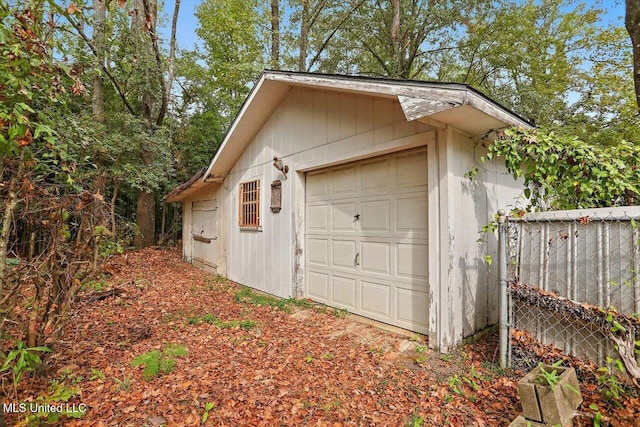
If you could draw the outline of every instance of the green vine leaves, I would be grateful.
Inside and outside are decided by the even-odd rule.
[[[640,203],[640,190],[637,185],[640,181],[640,146],[623,140],[606,148],[584,142],[572,136],[563,136],[540,130],[527,130],[512,128],[498,133],[497,137],[493,143],[487,147],[486,160],[502,160],[508,172],[516,179],[524,179],[524,195],[529,201],[529,208],[574,209],[632,205]]]

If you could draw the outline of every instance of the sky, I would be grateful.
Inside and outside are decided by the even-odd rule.
[[[191,50],[200,40],[194,31],[199,24],[195,15],[196,6],[201,3],[201,0],[181,0],[177,26],[176,39],[179,47],[185,49]],[[165,0],[164,10],[165,14],[161,31],[165,35],[165,39],[168,40],[171,29],[171,21],[175,5],[175,0]]]
[[[176,37],[179,48],[186,49],[192,50],[200,40],[195,32],[199,22],[195,16],[195,12],[197,5],[201,3],[201,0],[182,0],[180,6],[177,28],[177,33]],[[624,0],[600,0],[598,1],[584,1],[588,5],[595,5],[608,11],[603,17],[602,25],[615,25],[624,26]],[[160,30],[163,35],[165,40],[169,40],[171,21],[176,0],[165,0],[164,10],[165,16]]]

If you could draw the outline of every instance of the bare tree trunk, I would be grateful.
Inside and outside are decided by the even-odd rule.
[[[391,30],[391,37],[392,41],[397,42],[398,38],[400,22],[400,0],[393,0],[392,5],[393,3],[393,16]]]
[[[400,31],[400,0],[393,0],[392,3],[393,10],[392,19],[392,23],[390,31],[390,35],[392,46],[392,59],[393,63],[391,64],[393,71],[393,75],[390,77],[400,77],[402,65],[402,52],[401,43],[399,35]]]
[[[153,192],[145,191],[139,191],[137,198],[136,216],[137,232],[134,238],[134,245],[137,247],[145,247],[152,246],[155,241],[155,198]]]
[[[271,67],[274,69],[280,69],[280,64],[279,66],[280,59],[279,55],[280,51],[280,23],[279,0],[271,0]]]
[[[329,43],[336,34],[336,33],[342,29],[344,25],[359,8],[364,4],[366,0],[360,0],[349,10],[344,14],[342,18],[338,23],[326,37],[320,47],[316,50],[315,54],[308,64],[308,68],[312,69],[316,62],[327,47]]]
[[[111,228],[112,238],[115,243],[117,240],[117,227],[116,222],[115,209],[119,188],[119,181],[115,180],[114,185],[113,192],[110,205],[110,212]]]
[[[170,47],[168,62],[168,75],[166,87],[165,89],[166,93],[166,98],[169,99],[172,87],[172,84],[175,77],[175,62],[176,40],[177,23],[178,19],[179,11],[181,0],[175,0],[174,12],[173,12],[171,32]]]
[[[0,235],[0,300],[2,300],[3,292],[7,275],[7,259],[10,231],[11,233],[11,226],[15,209],[16,208],[18,199],[17,194],[14,188],[15,185],[12,180],[8,194],[8,196],[4,204],[4,209],[2,225],[2,231]]]
[[[148,34],[151,47],[154,53],[158,74],[162,87],[162,104],[159,109],[155,124],[161,126],[166,110],[167,99],[166,86],[160,68],[160,57],[155,29],[157,17],[157,0],[135,0],[135,5],[137,12],[132,23],[135,29],[142,34]],[[145,247],[152,246],[155,241],[155,197],[153,192],[149,190],[140,190],[137,195],[136,218],[137,232],[134,237],[134,246],[139,247]],[[143,105],[143,117],[149,126],[154,122],[153,117],[154,112],[153,97],[151,93],[147,92],[141,94]],[[153,161],[153,153],[143,147],[140,155],[144,165],[150,165]]]
[[[93,0],[94,17],[93,20],[93,43],[95,50],[96,60],[100,65],[101,69],[105,64],[105,32],[106,10],[106,0]],[[105,116],[104,105],[104,96],[103,91],[104,83],[102,73],[98,72],[93,78],[92,105],[92,111],[94,120],[99,123],[104,123]]]
[[[166,231],[166,217],[167,205],[163,199],[162,206],[162,210],[161,229],[160,236],[158,244],[162,247],[165,243],[167,238]]]
[[[34,256],[35,252],[35,248],[36,232],[32,231],[30,234],[29,242],[28,255],[28,261],[32,263]]]
[[[636,100],[639,112],[640,112],[640,0],[626,0],[626,13],[625,22],[626,28],[630,36],[632,42],[634,71],[633,77],[635,86]]]
[[[301,14],[300,29],[299,50],[298,67],[298,71],[307,71],[307,57],[308,39],[310,14],[309,9],[309,1],[303,1]]]

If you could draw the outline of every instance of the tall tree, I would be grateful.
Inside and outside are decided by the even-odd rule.
[[[203,59],[210,77],[206,82],[210,94],[214,96],[212,100],[220,115],[226,118],[230,122],[244,100],[252,83],[269,61],[264,54],[268,52],[265,41],[261,36],[261,30],[267,27],[271,17],[259,13],[257,0],[205,0],[196,8],[196,15],[200,23],[196,31],[204,43],[204,52]]]
[[[438,53],[453,48],[453,33],[460,4],[456,1],[394,0],[390,1],[363,2],[357,9],[340,36],[340,40],[331,47],[329,56],[334,57],[334,62],[342,64],[337,69],[363,74],[408,79],[424,78],[429,75],[437,61]],[[345,49],[349,53],[347,58],[343,57]]]
[[[634,64],[634,79],[636,99],[636,103],[640,112],[640,0],[626,0],[626,6],[625,25],[631,39],[633,52]]]
[[[134,239],[136,245],[141,247],[153,244],[155,235],[155,192],[171,170],[166,166],[168,135],[162,129],[167,112],[172,80],[172,63],[175,52],[175,28],[178,15],[174,13],[170,58],[166,61],[160,49],[156,27],[158,10],[156,0],[132,0],[113,2],[94,0],[93,14],[88,15],[93,36],[89,39],[82,24],[85,18],[61,9],[61,13],[66,16],[93,56],[92,62],[101,70],[100,75],[92,81],[94,118],[103,109],[105,117],[95,121],[98,126],[104,120],[104,127],[109,129],[109,134],[98,134],[98,139],[114,141],[111,145],[98,143],[94,145],[94,155],[100,167],[96,181],[101,189],[107,177],[112,183],[112,214],[122,184],[135,192],[137,233]],[[140,142],[127,147],[118,143],[122,138]],[[138,156],[131,156],[130,147],[138,147]],[[122,106],[132,118],[121,116]],[[135,171],[129,176],[120,172],[128,169]],[[100,77],[106,77],[110,85],[105,85]],[[138,132],[135,136],[131,135],[132,128]],[[176,1],[176,11],[180,3]]]
[[[571,97],[583,88],[588,64],[585,55],[594,51],[599,32],[597,20],[602,11],[580,4],[570,9],[571,3],[564,0],[528,0],[521,3],[506,1],[492,2],[490,7],[479,3],[477,7],[464,8],[462,20],[466,28],[466,36],[462,41],[454,59],[457,65],[446,72],[443,78],[470,84],[505,104],[536,124],[560,124],[570,112]]]
[[[578,96],[569,106],[568,111],[555,128],[556,133],[576,135],[583,140],[602,146],[617,146],[621,140],[640,142],[640,124],[632,75],[633,64],[631,47],[628,42],[628,35],[623,27],[616,28],[604,28],[598,32],[594,38],[594,50],[585,53],[585,60],[590,64],[583,76],[581,85],[573,96]]]
[[[284,63],[287,67],[301,71],[309,71],[332,72],[337,71],[338,65],[347,54],[343,48],[335,48],[340,54],[333,57],[327,52],[333,48],[335,43],[339,43],[340,34],[353,24],[353,19],[358,10],[365,4],[367,0],[349,0],[345,1],[329,0],[289,0],[289,7],[291,11],[289,16],[288,27],[285,31],[288,56]]]

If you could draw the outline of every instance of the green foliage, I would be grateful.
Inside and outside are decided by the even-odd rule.
[[[45,54],[51,47],[44,33],[45,29],[36,23],[43,9],[20,10],[22,5],[13,8],[5,4],[0,9],[0,17],[4,25],[0,28],[0,54],[3,59],[0,63],[0,86],[3,90],[3,101],[0,105],[0,172],[9,172],[18,179],[23,179],[27,176],[37,182],[47,180],[64,185],[73,184],[72,171],[74,166],[68,150],[68,144],[58,138],[54,120],[62,108],[71,98],[65,87],[75,85],[79,88],[81,84],[71,76],[69,68]],[[4,175],[3,182],[9,182],[11,175]],[[22,15],[22,21],[13,17],[18,14]],[[8,188],[4,186],[2,194]]]
[[[560,378],[557,369],[552,368],[557,368],[562,364],[562,360],[559,360],[551,365],[551,369],[549,369],[540,361],[537,366],[541,367],[539,376],[534,379],[540,384],[550,386],[553,390],[559,384]]]
[[[588,57],[600,51],[594,42],[598,35],[608,30],[598,27],[598,20],[603,12],[593,7],[588,7],[583,3],[572,3],[565,0],[520,1],[494,1],[488,8],[486,2],[470,2],[462,8],[462,23],[466,29],[459,51],[459,63],[448,70],[448,79],[467,83],[498,100],[537,125],[550,125],[562,119],[570,110],[570,95],[584,86],[587,75],[584,71],[590,65]]]
[[[216,325],[221,329],[235,329],[237,328],[245,330],[250,330],[254,328],[257,324],[254,320],[232,320],[225,322],[218,322]]]
[[[127,374],[123,375],[123,379],[121,380],[118,378],[114,378],[114,380],[118,386],[119,389],[124,391],[128,391],[130,389],[132,382],[132,374],[126,375]]]
[[[105,288],[106,284],[106,282],[103,278],[99,280],[94,280],[87,283],[82,288],[82,290],[86,290],[90,289],[96,291],[101,291]]]
[[[424,419],[420,414],[418,410],[415,410],[408,418],[405,422],[404,425],[406,427],[422,427],[424,424]]]
[[[105,258],[113,255],[120,254],[124,253],[124,249],[120,242],[115,242],[111,240],[102,240],[100,244],[99,253],[100,257]]]
[[[423,366],[428,359],[428,355],[427,353],[428,347],[425,345],[417,345],[415,349],[416,355],[415,357],[415,361],[418,365]]]
[[[199,21],[196,32],[204,42],[206,54],[203,58],[208,68],[207,72],[212,78],[206,83],[210,92],[215,94],[215,107],[221,115],[229,120],[234,117],[249,91],[249,87],[264,67],[265,63],[260,34],[262,25],[266,24],[266,18],[258,13],[258,2],[254,0],[227,0],[221,1],[205,0],[196,7],[196,15]]]
[[[309,305],[306,301],[293,298],[284,299],[269,295],[256,293],[250,288],[245,287],[234,294],[234,301],[240,303],[246,303],[259,306],[267,306],[276,308],[283,311],[288,312],[291,310],[291,306],[296,306],[305,307]]]
[[[132,367],[144,366],[143,374],[142,375],[145,380],[150,381],[162,374],[167,374],[171,372],[175,366],[177,357],[181,357],[187,355],[188,353],[187,349],[181,345],[174,345],[168,344],[163,351],[157,350],[150,351],[138,356],[131,361]]]
[[[208,420],[209,416],[211,410],[214,409],[215,405],[213,402],[208,402],[204,404],[206,405],[205,406],[201,421],[203,424]]]
[[[622,363],[619,359],[614,360],[607,356],[607,366],[600,367],[598,370],[599,374],[597,380],[598,384],[601,388],[606,402],[613,406],[622,407],[624,401],[631,393],[627,386],[621,381],[616,374],[617,372],[624,373],[625,369]]]
[[[16,389],[23,375],[28,372],[32,372],[42,364],[41,353],[46,353],[52,351],[48,348],[43,346],[37,347],[27,347],[25,343],[20,340],[16,341],[15,348],[9,351],[0,368],[0,372],[9,371],[12,373],[12,377],[14,389]]]
[[[550,386],[553,391],[560,381],[560,376],[557,369],[562,363],[562,360],[559,360],[548,366],[539,361],[538,365],[542,369],[540,369],[539,374],[535,379],[536,382],[542,385]],[[564,386],[568,389],[575,393],[579,394],[579,391],[569,384],[564,383]]]
[[[79,419],[85,415],[86,411],[86,406],[82,404],[66,404],[73,398],[81,394],[81,387],[74,386],[70,387],[66,385],[64,381],[60,381],[54,380],[49,387],[47,394],[37,396],[32,403],[37,404],[38,411],[32,412],[27,415],[25,421],[27,425],[39,425],[44,421],[47,423],[56,423],[66,418]],[[60,407],[62,411],[46,411],[47,407],[54,407],[58,408],[61,403],[65,403]]]
[[[216,325],[219,329],[237,329],[250,330],[254,328],[257,324],[257,322],[250,320],[238,320],[222,321],[214,315],[210,313],[204,315],[191,317],[188,319],[188,323],[193,325],[197,325],[203,323],[212,324]]]
[[[464,391],[462,387],[463,383],[461,378],[460,375],[456,374],[454,375],[449,377],[448,383],[449,387],[450,390],[454,393],[458,395],[463,395]]]
[[[614,146],[604,148],[586,143],[574,137],[560,136],[550,132],[531,130],[509,129],[501,133],[494,143],[488,146],[487,159],[499,158],[503,161],[509,172],[516,178],[524,178],[525,197],[529,198],[531,207],[538,207],[558,209],[574,209],[637,204],[640,200],[640,191],[638,185],[640,181],[640,146],[622,140]]]
[[[89,379],[90,381],[97,380],[104,382],[106,378],[102,370],[95,368],[91,368],[92,375]]]
[[[188,323],[193,325],[202,324],[200,323],[216,324],[220,322],[220,320],[214,315],[210,313],[201,316],[197,316],[191,317],[188,319]]]
[[[391,2],[337,2],[323,11],[327,15],[324,26],[330,27],[324,32],[330,32],[332,28],[357,5],[356,9],[329,46],[319,62],[319,68],[323,71],[346,73],[359,73],[368,75],[407,79],[432,79],[438,74],[437,65],[446,60],[441,53],[452,48],[456,42],[452,37],[458,26],[459,9],[466,3],[459,1],[450,1],[402,0],[399,5],[398,26],[395,37],[393,32],[394,10]],[[338,19],[331,20],[331,14],[336,14]],[[320,35],[323,27],[317,29]]]
[[[589,409],[596,411],[594,418],[593,426],[596,427],[600,427],[602,424],[602,415],[597,404],[593,403],[589,405]]]

